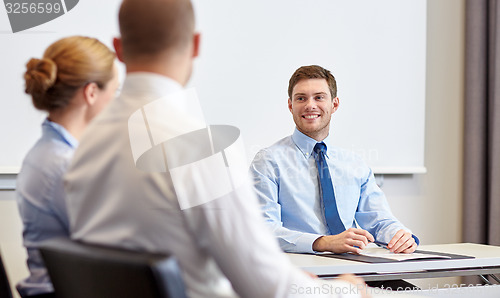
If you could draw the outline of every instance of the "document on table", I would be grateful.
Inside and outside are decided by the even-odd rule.
[[[377,247],[365,247],[359,255],[370,257],[389,259],[397,261],[419,260],[426,259],[434,259],[438,258],[441,259],[451,259],[451,256],[446,256],[428,253],[423,253],[415,252],[410,254],[400,253],[395,253],[391,252],[385,248]]]
[[[474,257],[465,255],[461,255],[439,252],[421,250],[417,250],[411,254],[398,253],[398,254],[390,252],[388,249],[378,246],[373,243],[370,243],[362,250],[360,254],[350,253],[316,253],[317,256],[348,260],[369,263],[385,263],[421,261],[447,260],[458,259],[473,259]]]

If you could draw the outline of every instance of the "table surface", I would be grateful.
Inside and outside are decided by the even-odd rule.
[[[331,277],[345,273],[353,273],[365,277],[365,280],[381,280],[405,278],[415,278],[460,276],[484,274],[493,274],[500,273],[500,246],[495,246],[467,243],[459,243],[455,244],[423,245],[419,246],[419,250],[465,255],[476,257],[473,259],[451,259],[386,263],[368,263],[339,259],[319,255],[287,253],[293,264],[305,270],[313,273],[321,277]]]

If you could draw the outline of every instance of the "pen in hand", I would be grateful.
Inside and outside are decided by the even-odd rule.
[[[384,242],[376,241],[371,242],[369,243],[373,243],[380,247],[387,249],[389,249],[388,246],[388,244]],[[358,246],[354,246],[355,248],[359,248]]]
[[[384,248],[389,249],[388,246],[388,244],[384,242],[377,241],[373,241],[375,242],[371,242],[379,246]]]

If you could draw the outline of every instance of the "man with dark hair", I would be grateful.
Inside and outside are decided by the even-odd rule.
[[[316,296],[336,297],[338,287],[351,287],[347,281],[360,282],[351,275],[333,282],[315,280],[291,264],[289,260],[280,250],[273,236],[266,229],[250,184],[232,175],[235,153],[223,148],[208,154],[204,150],[210,147],[206,126],[200,126],[194,116],[198,110],[189,105],[184,87],[190,76],[193,60],[198,55],[199,35],[194,32],[193,10],[189,0],[124,0],[119,15],[121,38],[114,41],[117,56],[125,63],[128,72],[120,95],[90,126],[83,137],[65,179],[65,186],[72,238],[95,243],[120,246],[140,250],[171,253],[178,260],[186,286],[188,297],[281,297],[301,295],[297,288],[315,289],[324,286],[332,291],[323,291]],[[217,148],[218,144],[214,141],[211,146]],[[232,182],[223,184],[223,178]],[[230,192],[220,191],[232,187]],[[212,136],[218,131],[213,127]]]
[[[294,134],[257,153],[250,170],[267,224],[277,237],[282,250],[289,252],[311,253],[328,251],[336,253],[358,253],[370,243],[375,241],[387,244],[387,248],[396,253],[412,253],[418,245],[418,239],[393,216],[383,193],[377,185],[370,168],[358,157],[347,151],[329,146],[329,132],[331,116],[339,107],[336,82],[331,72],[317,65],[299,67],[291,77],[288,90],[288,106],[296,126]]]

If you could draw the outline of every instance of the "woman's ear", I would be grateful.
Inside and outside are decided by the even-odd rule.
[[[84,98],[87,105],[92,106],[97,100],[97,93],[99,88],[96,83],[92,82],[84,86],[83,91]]]

